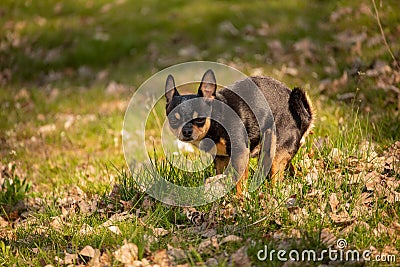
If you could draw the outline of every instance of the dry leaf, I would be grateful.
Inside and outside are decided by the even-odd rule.
[[[338,214],[332,213],[330,213],[330,217],[335,224],[342,225],[348,225],[354,222],[355,220],[355,218],[351,218],[347,212],[343,211],[342,212]]]
[[[100,261],[102,267],[105,266],[111,266],[111,262],[110,257],[105,251],[100,257],[99,261]]]
[[[329,156],[331,159],[331,160],[334,164],[338,164],[340,163],[340,159],[342,155],[342,152],[337,148],[333,148],[330,153]]]
[[[382,251],[381,255],[387,255],[385,256],[392,255],[398,255],[399,252],[397,250],[394,246],[390,245],[386,246],[385,246]]]
[[[138,260],[138,249],[137,245],[132,243],[128,243],[126,239],[124,241],[124,245],[118,249],[118,250],[113,253],[116,259],[121,262],[125,264],[131,264],[136,260]]]
[[[169,231],[162,228],[156,228],[152,229],[152,230],[155,237],[161,237],[166,235],[170,232]]]
[[[70,254],[66,252],[65,251],[65,256],[63,264],[67,264],[65,265],[76,263],[74,262],[78,259],[78,255],[76,254]]]
[[[198,47],[192,44],[187,46],[186,46],[179,49],[178,51],[178,55],[182,57],[195,57],[199,55],[199,51]]]
[[[235,235],[230,235],[225,237],[220,241],[219,245],[221,245],[228,242],[238,242],[242,241],[242,238]]]
[[[346,235],[353,231],[356,227],[358,227],[362,226],[367,230],[371,229],[370,228],[369,224],[365,223],[367,222],[359,221],[357,221],[347,226],[339,233],[342,235]]]
[[[295,207],[296,203],[296,195],[293,195],[287,199],[286,203],[286,207],[289,209]]]
[[[84,223],[79,231],[79,233],[84,235],[93,233],[94,230],[92,229],[94,228],[89,225],[85,223]]]
[[[303,223],[308,217],[309,216],[308,211],[304,208],[294,207],[290,209],[291,213],[289,215],[290,219],[295,222],[299,223]]]
[[[365,181],[367,190],[371,191],[375,190],[376,185],[380,183],[381,182],[381,178],[380,174],[376,171],[372,171],[372,172],[366,174],[364,178],[364,183]]]
[[[120,202],[123,206],[124,211],[129,211],[133,208],[134,204],[132,200],[125,201],[121,200],[120,201]]]
[[[298,239],[301,237],[301,233],[299,229],[292,229],[289,235],[289,237],[290,237]]]
[[[359,199],[357,200],[356,205],[364,205],[368,206],[375,200],[371,197],[373,196],[371,193],[365,192],[361,194]]]
[[[202,237],[208,238],[216,235],[217,233],[216,229],[212,228],[208,229],[205,230],[201,233]]]
[[[89,245],[85,246],[79,253],[80,255],[85,256],[92,258],[94,257],[95,253],[95,249]]]
[[[111,216],[107,221],[102,224],[103,227],[107,227],[111,226],[116,222],[123,221],[127,219],[130,219],[135,217],[135,215],[131,214],[126,213],[128,212],[123,212],[121,213],[117,213]]]
[[[104,261],[102,265],[101,258],[101,253],[99,249],[95,249],[92,257],[91,257],[92,259],[88,262],[88,266],[93,267],[103,267],[105,262]]]
[[[218,25],[218,30],[222,33],[228,33],[235,36],[239,34],[239,32],[237,28],[233,25],[231,21],[226,20],[222,22]]]
[[[0,228],[5,228],[10,224],[4,219],[2,219],[4,218],[0,216]]]
[[[229,260],[230,264],[229,266],[240,267],[249,267],[251,266],[251,262],[247,254],[247,247],[245,246],[243,246],[231,255]]]
[[[184,250],[177,248],[175,248],[168,244],[167,246],[168,252],[167,250],[168,255],[169,255],[174,258],[175,261],[178,261],[186,258],[187,257],[185,252],[184,251]]]
[[[356,33],[350,30],[346,30],[335,35],[335,38],[342,44],[350,45],[351,44],[356,44],[357,42],[361,42],[361,43],[367,39],[367,37],[368,37],[366,32],[358,33]]]
[[[118,235],[122,234],[122,233],[119,228],[120,227],[112,225],[108,227],[109,230],[114,233]]]
[[[212,246],[218,250],[219,250],[219,245],[217,236],[212,236],[214,237],[211,237]]]
[[[328,228],[323,228],[321,232],[321,238],[320,238],[322,242],[323,243],[327,246],[331,246],[335,244],[337,239],[335,235],[332,234]]]
[[[106,94],[111,95],[120,95],[124,93],[129,92],[129,86],[122,84],[120,84],[114,81],[111,81],[107,86],[105,90]]]
[[[310,38],[304,38],[300,40],[296,42],[295,42],[293,46],[296,52],[297,51],[302,52],[304,57],[308,58],[312,58],[313,56],[313,52],[311,51],[315,50],[316,46],[315,45]]]
[[[377,227],[374,229],[373,230],[374,235],[378,237],[382,236],[380,235],[389,234],[387,235],[391,236],[395,235],[395,230],[391,228],[389,228],[385,226],[381,223],[378,223]]]
[[[281,55],[284,53],[284,49],[280,40],[276,39],[271,40],[267,41],[267,45],[270,50],[275,52],[274,53],[274,54],[277,53]]]
[[[322,191],[318,189],[313,189],[309,191],[305,196],[307,198],[315,198],[315,197],[320,200],[322,199]]]
[[[157,252],[156,253],[154,256],[154,261],[155,263],[160,265],[160,267],[168,267],[172,266],[171,262],[167,253],[167,250],[164,249]]]
[[[139,265],[145,267],[146,266],[150,266],[150,262],[145,258],[144,257],[141,261],[141,264],[143,265]]]
[[[386,200],[388,201],[386,202],[393,204],[397,202],[400,202],[400,193],[395,191],[390,191],[388,195]]]
[[[373,64],[371,68],[367,70],[365,74],[370,77],[376,77],[382,74],[386,73],[390,73],[392,70],[390,66],[384,61],[377,59]]]
[[[56,125],[54,124],[50,124],[46,125],[39,127],[38,132],[40,134],[46,134],[52,132],[56,130]]]
[[[205,263],[205,266],[209,267],[210,265],[210,267],[219,266],[218,260],[214,258],[208,258]]]
[[[91,210],[91,208],[89,204],[88,205],[87,201],[80,201],[78,204],[80,212],[83,214],[90,214]]]
[[[341,19],[341,18],[345,16],[346,17],[352,13],[352,8],[350,7],[341,7],[331,13],[330,18],[330,22],[332,22],[334,23]]]
[[[54,228],[56,230],[60,230],[60,229],[63,225],[63,221],[61,217],[59,216],[56,217],[55,216],[50,224],[50,226]]]
[[[335,213],[337,212],[337,208],[339,204],[339,202],[337,198],[336,193],[332,193],[329,197],[329,202],[332,212]]]
[[[146,245],[149,246],[153,244],[158,242],[160,240],[153,235],[149,235],[145,234],[143,236],[144,240],[146,240]]]
[[[395,229],[396,231],[400,232],[400,223],[397,221],[393,221],[391,225],[391,227]]]
[[[318,181],[318,169],[317,171],[316,167],[313,167],[311,171],[307,173],[306,177],[305,178],[305,179],[309,185],[312,185],[317,183]]]
[[[360,184],[363,180],[363,176],[365,175],[361,172],[359,173],[352,174],[348,175],[350,176],[348,183],[349,185],[353,185]]]
[[[203,253],[207,251],[212,245],[212,243],[211,239],[208,239],[204,240],[198,245],[197,250],[198,252]]]

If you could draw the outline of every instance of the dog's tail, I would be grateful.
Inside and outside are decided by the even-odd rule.
[[[289,99],[289,106],[292,113],[300,129],[302,136],[306,136],[311,130],[313,126],[314,116],[315,118],[315,113],[313,109],[312,104],[307,95],[302,89],[298,88],[294,88],[291,93]]]

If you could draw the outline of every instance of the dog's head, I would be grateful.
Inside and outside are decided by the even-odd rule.
[[[211,121],[211,115],[212,107],[211,102],[215,97],[217,86],[215,76],[212,70],[207,70],[203,76],[197,94],[180,95],[176,88],[173,76],[169,75],[166,81],[165,93],[166,101],[166,112],[170,128],[178,139],[185,142],[196,143],[202,140],[206,135],[210,127]]]

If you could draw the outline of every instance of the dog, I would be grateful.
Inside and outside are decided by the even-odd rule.
[[[298,88],[291,90],[282,83],[270,77],[262,76],[249,77],[239,81],[228,87],[218,88],[214,72],[210,68],[203,75],[197,94],[189,94],[181,95],[176,88],[173,76],[169,75],[166,80],[165,92],[166,104],[166,113],[170,128],[179,140],[193,144],[203,150],[215,153],[214,166],[217,175],[224,172],[230,161],[237,173],[236,182],[236,192],[239,197],[245,192],[248,178],[248,163],[249,157],[259,157],[262,145],[267,152],[265,158],[274,150],[270,164],[270,176],[274,179],[282,179],[284,170],[291,164],[291,160],[304,142],[307,135],[312,131],[315,114],[310,99],[302,89]],[[268,110],[255,92],[262,93],[269,106],[273,119],[268,115]],[[268,143],[263,143],[263,137],[268,132]],[[227,110],[233,110],[235,114],[226,116]],[[207,139],[213,140],[204,145],[201,141]],[[272,120],[275,124],[275,131],[271,132],[272,124]],[[235,115],[241,120],[234,120]],[[222,107],[216,103],[223,103]]]

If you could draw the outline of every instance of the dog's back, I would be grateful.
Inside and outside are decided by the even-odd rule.
[[[301,138],[311,130],[314,117],[314,113],[311,102],[308,98],[307,94],[302,90],[298,88],[291,90],[282,83],[270,77],[263,77],[257,76],[250,79],[261,89],[270,107],[273,114],[277,130],[277,134],[282,136],[286,132],[290,130],[286,127],[294,127],[298,129]]]
[[[282,83],[270,77],[255,76],[257,77],[251,77],[251,81],[248,79],[240,80],[228,89],[223,89],[218,92],[228,104],[228,105],[234,108],[236,112],[253,113],[259,109],[265,111],[265,108],[258,105],[260,103],[265,103],[258,99],[250,97],[254,102],[250,103],[251,107],[247,105],[236,95],[232,91],[236,92],[240,91],[240,94],[252,94],[251,89],[255,87],[248,84],[254,82],[264,95],[268,103],[272,113],[276,129],[276,150],[271,171],[273,175],[279,171],[283,171],[294,156],[304,141],[305,138],[312,128],[314,115],[312,105],[305,92],[298,88],[291,90]],[[249,138],[251,143],[250,150],[255,150],[260,140],[260,131],[254,115],[250,116],[239,116],[241,117],[248,132]]]

